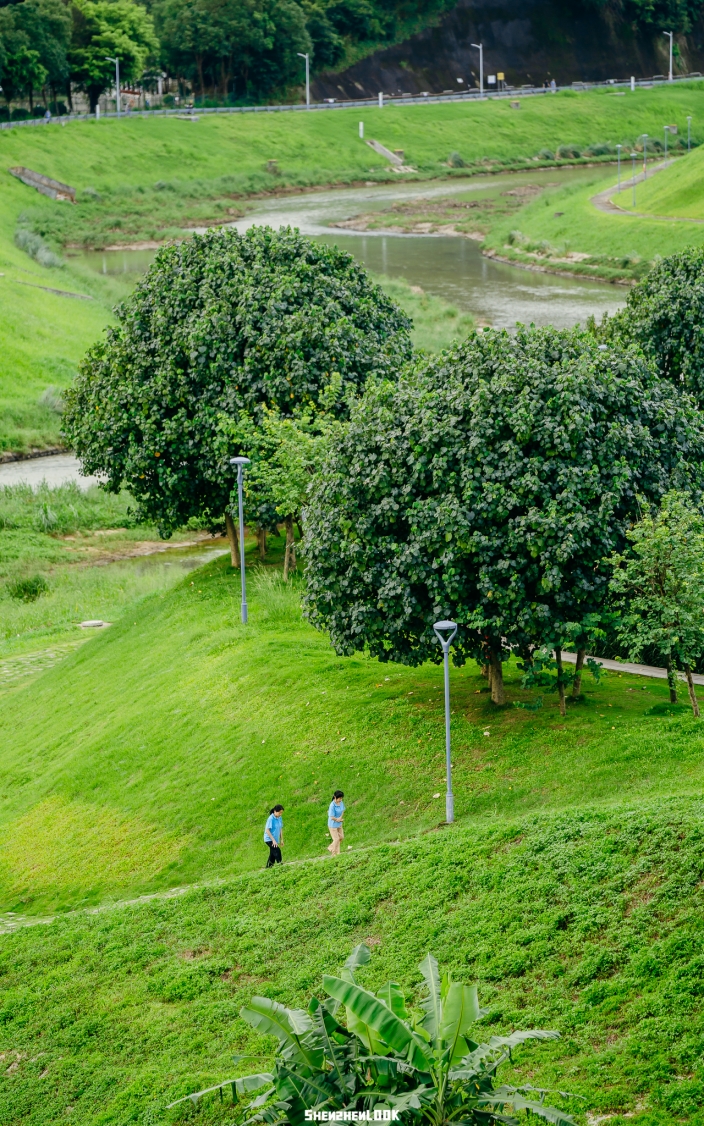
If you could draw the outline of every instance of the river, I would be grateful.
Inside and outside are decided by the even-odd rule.
[[[534,272],[502,264],[483,257],[476,242],[468,238],[436,235],[412,235],[336,232],[329,225],[359,214],[383,210],[398,202],[462,194],[530,182],[561,183],[594,175],[594,169],[552,169],[528,174],[485,177],[453,182],[400,183],[302,193],[253,201],[246,217],[231,224],[241,232],[254,224],[298,227],[303,233],[348,250],[373,273],[403,279],[473,315],[482,322],[511,329],[518,323],[566,327],[585,322],[588,316],[617,311],[625,302],[626,290],[621,287]],[[81,257],[98,273],[139,276],[154,256],[154,250],[88,252]]]

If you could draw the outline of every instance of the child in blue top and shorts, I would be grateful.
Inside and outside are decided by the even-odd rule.
[[[343,822],[343,818],[345,807],[343,799],[344,795],[342,791],[336,790],[331,801],[328,812],[328,829],[333,842],[328,846],[328,851],[333,855],[340,855],[340,842],[344,839]]]

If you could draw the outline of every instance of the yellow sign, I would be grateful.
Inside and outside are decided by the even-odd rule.
[[[497,77],[499,81],[503,81],[505,77],[504,73],[502,72],[497,72]]]

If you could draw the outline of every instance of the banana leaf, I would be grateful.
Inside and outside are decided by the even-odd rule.
[[[428,989],[428,997],[421,1001],[421,1006],[426,1014],[422,1022],[433,1041],[438,1037],[442,1021],[441,978],[437,960],[429,953],[420,965],[419,968]]]
[[[397,982],[389,981],[378,991],[377,995],[397,1017],[405,1021],[407,1020],[409,1015],[406,1009],[404,994]]]
[[[466,1051],[465,1034],[478,1019],[480,1012],[476,985],[469,985],[453,982],[449,987],[443,1007],[439,1038],[447,1048],[447,1057],[450,1064],[459,1063]]]
[[[216,1085],[176,1100],[167,1106],[168,1109],[185,1102],[191,1101],[195,1106],[204,1095],[231,1087],[234,1099],[235,1094],[240,1097],[273,1083],[274,1076],[267,1072],[228,1080]],[[273,1085],[265,1097],[269,1097],[274,1090]]]
[[[239,1011],[242,1018],[261,1033],[276,1036],[284,1050],[284,1054],[299,1063],[318,1070],[323,1062],[322,1048],[312,1046],[305,1042],[304,1036],[312,1031],[313,1027],[310,1015],[303,1010],[291,1010],[268,998],[254,997]]]
[[[401,1054],[407,1051],[409,1060],[416,1066],[424,1070],[431,1070],[433,1061],[421,1040],[415,1036],[409,1026],[392,1012],[387,1006],[371,993],[356,985],[335,977],[325,975],[323,979],[323,987],[329,994],[345,1004],[348,1012],[378,1033],[385,1045]]]

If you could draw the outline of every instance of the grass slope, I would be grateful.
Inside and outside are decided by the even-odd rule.
[[[109,320],[111,307],[123,290],[115,281],[94,275],[69,259],[64,269],[42,267],[12,242],[21,215],[56,241],[128,241],[133,237],[171,235],[191,222],[219,221],[248,194],[291,187],[392,178],[388,166],[358,138],[359,109],[326,112],[210,116],[195,122],[174,118],[128,119],[2,131],[0,141],[0,450],[24,451],[57,444],[60,418],[39,400],[46,387],[68,384],[84,352]],[[448,175],[447,154],[457,150],[473,168],[524,166],[543,148],[568,143],[581,146],[620,139],[629,144],[644,131],[659,136],[663,122],[683,122],[689,113],[698,121],[704,100],[704,83],[696,82],[667,89],[639,90],[620,99],[607,92],[578,94],[568,91],[550,97],[523,99],[518,113],[506,101],[370,108],[363,110],[366,133],[392,148],[402,148],[421,176]],[[6,174],[15,165],[24,165],[78,187],[79,204],[48,202]],[[93,297],[87,302],[45,291],[54,288]],[[279,160],[279,176],[264,171],[268,159]],[[100,199],[85,193],[86,187],[98,192]],[[667,250],[667,231],[660,249]]]
[[[704,191],[702,179],[704,172],[704,151],[696,150],[639,186],[637,192],[636,211],[648,214],[704,220]],[[626,196],[625,204],[630,207],[630,197]]]
[[[429,949],[461,980],[480,982],[480,1000],[489,1007],[485,1035],[528,1027],[557,1027],[563,1038],[556,1043],[519,1049],[501,1077],[572,1092],[585,1099],[558,1099],[581,1123],[610,1120],[613,1126],[700,1126],[704,1121],[702,965],[704,961],[703,886],[704,807],[696,800],[521,818],[477,828],[462,827],[321,862],[276,869],[169,899],[74,916],[0,936],[0,1124],[42,1126],[68,1120],[79,1126],[152,1126],[193,1120],[189,1106],[168,1113],[167,1102],[226,1078],[263,1067],[254,1059],[232,1066],[233,1050],[270,1053],[273,1041],[256,1037],[237,1013],[254,993],[291,1005],[304,1005],[325,972],[336,972],[354,943],[370,942],[374,956],[362,979],[374,989],[391,976],[411,995],[419,996],[418,963]],[[232,1109],[211,1096],[199,1106],[201,1123],[232,1123]],[[392,832],[393,810],[386,809],[385,829]]]
[[[276,799],[287,807],[287,858],[319,856],[327,844],[325,811],[333,788],[342,786],[349,799],[349,843],[355,847],[431,829],[443,817],[444,767],[441,668],[387,668],[361,656],[337,658],[326,639],[301,620],[298,591],[285,587],[276,573],[253,576],[249,627],[239,624],[239,584],[226,559],[219,559],[173,589],[139,601],[122,619],[26,687],[7,690],[0,715],[0,908],[38,912],[237,873],[262,864],[262,819]],[[540,710],[493,709],[476,666],[452,671],[454,770],[457,816],[477,824],[534,811],[576,809],[586,802],[617,803],[699,793],[704,775],[703,731],[684,705],[668,706],[666,684],[623,675],[607,677],[561,720],[553,697]],[[514,666],[506,674],[513,699],[529,701]]]

